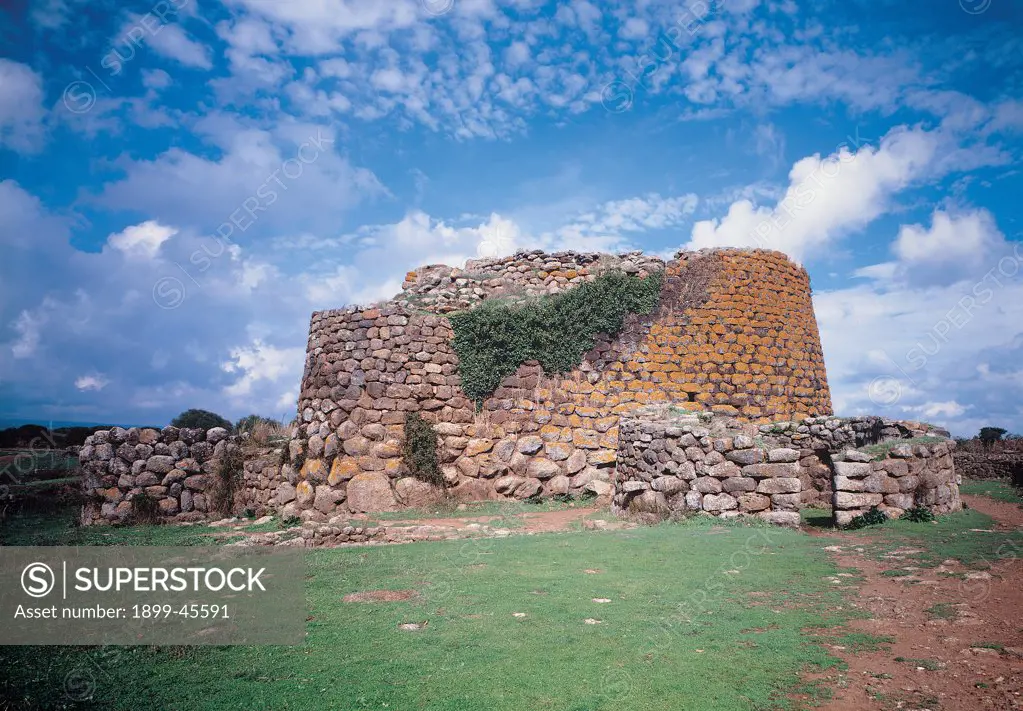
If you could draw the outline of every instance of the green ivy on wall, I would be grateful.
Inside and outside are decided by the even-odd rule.
[[[579,366],[585,354],[595,346],[595,336],[602,333],[615,337],[621,332],[628,314],[648,315],[659,302],[664,273],[657,273],[643,279],[616,271],[609,272],[570,290],[519,304],[488,300],[471,310],[454,314],[450,317],[455,333],[453,345],[460,361],[459,366],[463,392],[478,403],[491,396],[504,379],[515,372],[520,365],[530,360],[538,360],[547,374],[565,373]]]

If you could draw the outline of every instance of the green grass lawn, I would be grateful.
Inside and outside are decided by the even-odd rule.
[[[837,624],[848,618],[841,592],[827,579],[837,573],[818,540],[787,529],[718,526],[703,522],[628,530],[311,551],[308,556],[308,640],[300,647],[144,648],[115,649],[21,648],[0,650],[6,674],[0,692],[30,708],[47,708],[46,699],[59,700],[65,676],[84,664],[94,671],[96,708],[137,709],[144,698],[146,707],[176,709],[515,709],[727,709],[776,708],[803,668],[837,663],[803,631]],[[343,603],[345,593],[379,589],[419,591],[417,599],[396,603]],[[121,538],[120,543],[172,543],[165,532]],[[428,623],[418,631],[400,631],[399,623]]]
[[[849,633],[840,626],[857,613],[848,604],[859,578],[841,576],[823,548],[841,541],[782,528],[728,524],[702,519],[633,529],[350,548],[316,549],[307,552],[307,641],[297,647],[0,648],[0,696],[21,709],[64,708],[220,710],[234,709],[451,710],[546,710],[771,709],[788,707],[786,695],[800,688],[800,672],[841,664],[822,644],[839,644],[852,649],[873,649],[887,640]],[[973,510],[924,524],[897,521],[851,534],[870,554],[913,545],[928,563],[952,556],[978,564],[1006,554],[1004,535],[970,531],[990,529],[992,521]],[[75,529],[65,521],[34,520],[3,531],[7,542],[145,545],[211,544],[214,530],[201,526]],[[343,603],[346,593],[382,590],[416,590],[416,596],[402,603]],[[71,703],[65,698],[87,682],[94,684],[93,702]],[[422,624],[417,632],[399,629],[405,622]]]
[[[996,500],[1011,503],[1018,503],[1023,504],[1023,498],[1018,490],[1014,488],[1008,480],[976,480],[964,479],[960,487],[961,494],[988,496]]]

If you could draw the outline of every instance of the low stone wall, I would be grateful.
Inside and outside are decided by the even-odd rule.
[[[986,453],[957,449],[952,452],[956,471],[964,478],[983,480],[990,479],[1005,479],[1023,482],[1023,451],[1015,452],[997,452]]]
[[[875,505],[892,517],[917,504],[942,514],[962,508],[950,452],[955,443],[944,438],[947,433],[922,423],[891,421],[876,417],[844,418],[822,417],[757,426],[723,418],[660,407],[645,408],[622,420],[611,510],[620,515],[656,520],[699,511],[722,517],[755,516],[780,524],[799,525],[799,509],[805,506],[834,507],[836,523],[843,525]],[[928,444],[898,444],[925,436]]]
[[[800,450],[788,448],[760,449],[752,435],[756,427],[718,419],[714,420],[665,412],[660,420],[623,418],[620,428],[620,441],[612,509],[614,513],[648,519],[662,519],[689,511],[702,511],[724,518],[752,515],[780,524],[798,525],[802,491]]]
[[[907,509],[917,506],[927,508],[936,513],[948,513],[962,508],[959,492],[960,477],[955,471],[952,454],[955,443],[951,440],[940,441],[935,439],[933,443],[903,444],[893,443],[887,451],[874,455],[852,450],[841,452],[835,456],[833,484],[834,488],[834,517],[837,525],[847,525],[854,517],[867,513],[873,506],[884,512],[890,518],[897,518]]]
[[[247,447],[244,453],[239,438],[230,436],[225,428],[199,429],[167,427],[160,430],[116,427],[110,430],[101,430],[88,437],[79,453],[87,502],[83,510],[83,524],[129,521],[135,509],[134,500],[144,494],[155,502],[157,518],[168,520],[197,520],[214,513],[225,515],[251,506],[258,514],[273,509],[272,499],[280,482],[281,450]],[[230,474],[235,478],[229,485],[222,482],[221,463],[226,456],[238,464],[238,471]],[[213,510],[225,497],[230,499],[220,512]],[[217,494],[217,487],[226,487]]]
[[[287,453],[286,447],[254,447],[245,442],[241,442],[244,457],[243,488],[239,495],[235,497],[235,509],[249,510],[257,516],[275,513],[278,509],[277,493],[281,484],[287,483],[286,474],[282,465]]]

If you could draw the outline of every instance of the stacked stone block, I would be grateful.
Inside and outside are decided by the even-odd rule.
[[[649,519],[664,519],[674,515],[701,511],[723,518],[754,516],[782,525],[799,525],[802,484],[799,450],[781,447],[761,448],[746,428],[733,421],[713,420],[695,415],[677,415],[667,412],[659,419],[627,418],[622,419],[618,463],[612,509],[615,513]]]
[[[237,446],[224,428],[202,429],[167,427],[161,430],[116,427],[110,430],[101,430],[88,437],[79,452],[79,460],[83,470],[83,484],[85,491],[93,497],[83,516],[85,524],[101,520],[120,521],[128,519],[132,512],[132,500],[143,492],[156,501],[160,517],[169,517],[192,513],[200,516],[209,510],[207,493],[217,469],[217,460],[227,453],[228,448]]]
[[[1006,479],[1012,482],[1023,482],[1023,451],[987,452],[965,451],[957,448],[953,453],[956,471],[966,478],[982,480],[991,479]]]
[[[926,444],[901,444],[893,446],[881,456],[874,456],[853,450],[847,450],[836,455],[834,463],[834,517],[837,525],[847,525],[854,517],[867,513],[873,506],[885,512],[889,518],[897,518],[907,509],[915,507],[926,508],[937,514],[957,511],[962,508],[959,492],[961,477],[956,473],[952,456],[955,441],[947,440]]]
[[[706,410],[752,421],[830,413],[830,400],[806,272],[779,253],[766,251],[714,250],[680,254],[668,264],[634,252],[620,255],[522,253],[506,259],[470,262],[465,270],[429,266],[409,275],[403,295],[379,307],[313,313],[306,365],[299,402],[300,423],[289,449],[290,464],[276,502],[293,514],[319,520],[336,510],[355,512],[394,508],[409,500],[428,501],[442,494],[410,478],[400,457],[406,413],[418,412],[436,428],[447,493],[459,499],[522,498],[589,492],[607,496],[618,452],[619,417],[642,406],[671,401],[689,410]],[[477,408],[462,392],[450,321],[438,314],[475,305],[487,298],[552,294],[590,280],[606,269],[620,269],[641,277],[666,268],[662,303],[650,317],[630,316],[621,335],[600,340],[575,372],[561,375],[544,374],[536,362],[525,363]],[[697,271],[711,275],[700,298],[684,297]]]
[[[649,519],[662,519],[699,511],[720,517],[755,516],[785,525],[799,525],[798,509],[808,505],[833,507],[835,524],[844,525],[875,506],[891,517],[898,517],[907,509],[917,505],[941,514],[962,508],[951,454],[954,444],[945,431],[919,423],[891,421],[876,417],[847,418],[821,417],[758,426],[706,413],[688,414],[677,407],[647,407],[622,420],[612,508],[618,514]]]

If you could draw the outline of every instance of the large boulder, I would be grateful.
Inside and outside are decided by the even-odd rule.
[[[394,488],[397,500],[402,506],[417,508],[423,508],[431,506],[444,499],[445,493],[441,487],[412,477],[406,477],[396,481]]]
[[[383,472],[363,472],[354,476],[347,485],[347,497],[350,510],[357,513],[394,511],[398,509],[398,503],[391,488],[389,478]]]

